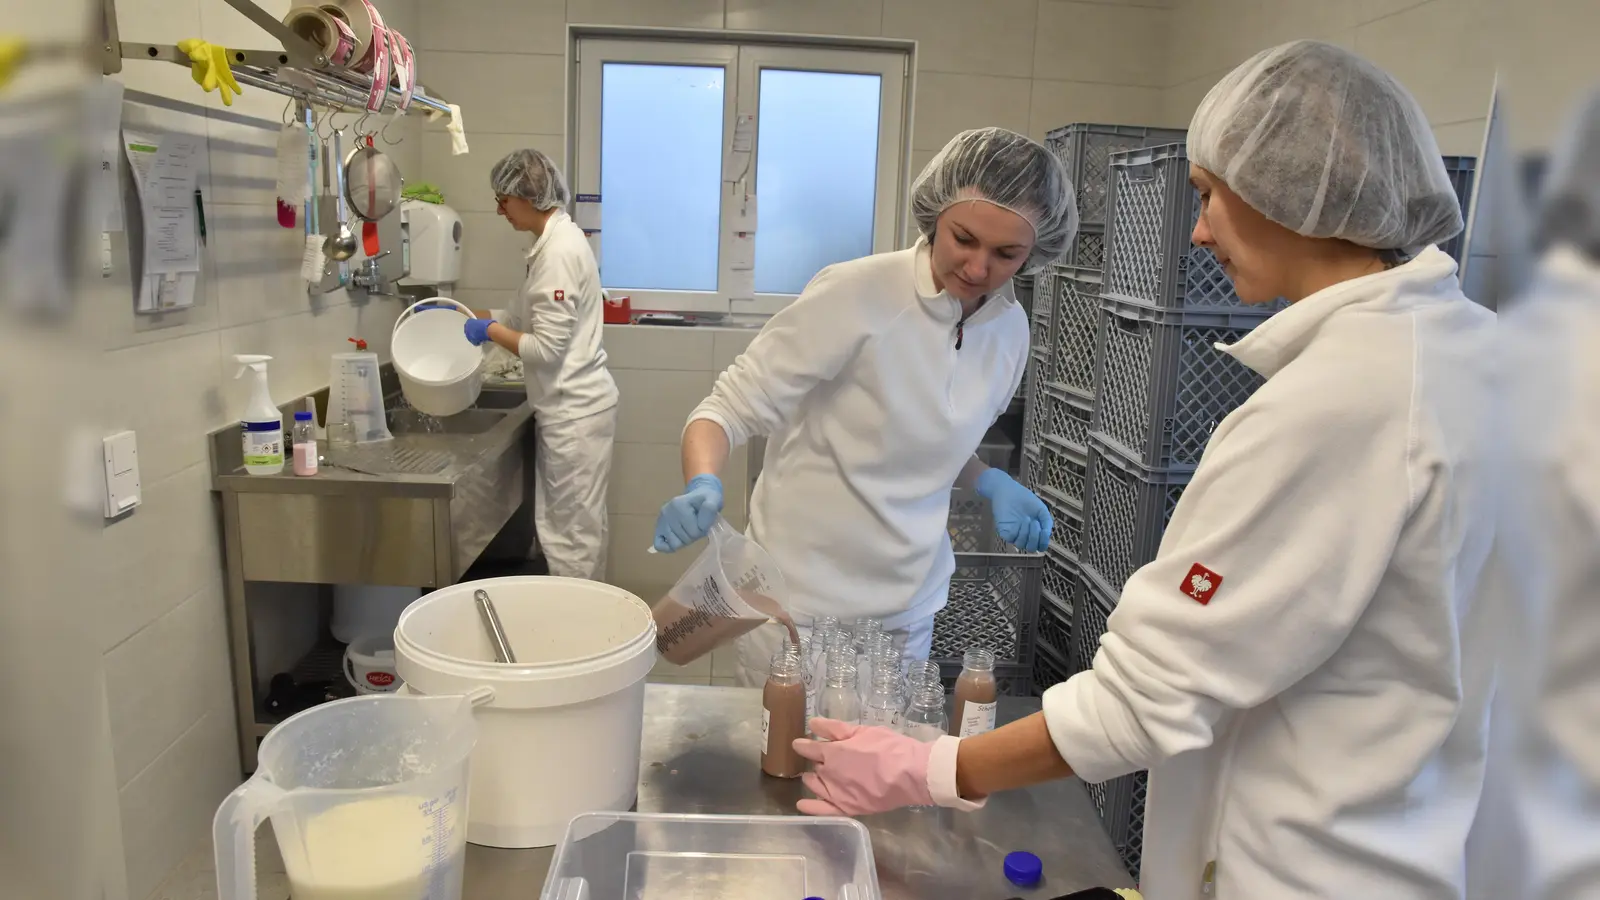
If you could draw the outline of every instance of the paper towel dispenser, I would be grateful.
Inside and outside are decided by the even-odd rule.
[[[424,284],[428,285],[453,284],[459,280],[463,228],[460,216],[450,206],[417,200],[407,200],[402,203],[402,212],[409,232],[410,274],[400,282],[405,285]]]

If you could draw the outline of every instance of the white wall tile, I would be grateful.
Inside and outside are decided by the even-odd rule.
[[[97,630],[101,649],[110,649],[222,577],[223,563],[215,502],[210,491],[210,463],[198,464],[162,481],[143,483],[141,506],[125,518],[107,524],[98,546],[99,560],[109,584],[121,586],[106,598]]]
[[[279,130],[214,119],[205,122],[209,148],[207,163],[209,189],[205,197],[210,204],[253,204],[275,220],[275,209],[277,165],[276,155]],[[270,114],[272,122],[282,122],[279,117],[284,101],[280,101]]]
[[[730,331],[720,331],[715,334],[715,343],[711,369],[714,373],[719,375],[729,367],[748,347],[759,332],[754,329],[746,332]]]
[[[1434,0],[1361,27],[1357,31],[1357,51],[1396,78],[1414,95],[1431,123],[1453,123],[1487,116],[1495,71],[1491,29],[1485,22],[1460,16],[1449,0]]]
[[[1148,125],[1162,119],[1163,91],[1151,88],[1085,84],[1070,82],[1035,80],[1028,135],[1041,140],[1047,132],[1064,125],[1079,122],[1111,124]]]
[[[564,61],[563,56],[501,53],[466,53],[450,51],[427,50],[418,52],[419,64],[432,90],[462,107],[464,125],[470,144],[474,133],[564,134]],[[443,132],[445,124],[442,120],[429,126],[431,131]]]
[[[1208,92],[1220,79],[1224,73],[1211,73],[1169,88],[1162,93],[1162,110],[1159,123],[1169,126],[1187,128],[1198,106]]]
[[[654,443],[677,443],[690,413],[710,394],[715,376],[709,372],[693,372],[614,370],[612,374],[619,387],[619,414],[616,438],[617,442]]]
[[[104,661],[112,739],[119,788],[152,763],[208,711],[230,715],[233,709],[227,632],[221,577],[107,653]]]
[[[603,340],[611,370],[628,369],[692,371],[705,372],[713,370],[715,333],[696,329],[678,329],[628,325],[613,325],[604,327]]]
[[[1448,156],[1478,156],[1481,151],[1486,127],[1487,117],[1474,120],[1435,126],[1433,131],[1441,153]]]
[[[918,71],[995,75],[1026,78],[1032,75],[1034,36],[1039,0],[993,0],[980,4],[957,0],[884,0],[884,35],[917,40]]]
[[[459,212],[476,212],[495,213],[495,198],[490,186],[490,173],[494,165],[507,154],[517,149],[532,148],[543,152],[565,170],[564,153],[564,139],[560,134],[544,135],[528,135],[479,132],[474,130],[468,133],[471,153],[459,156],[452,155],[449,135],[440,133],[426,133],[421,140],[422,161],[418,173],[419,179],[435,184],[444,192],[446,203]]]
[[[1165,84],[1165,52],[1166,28],[1170,13],[1164,10],[1129,6],[1109,6],[1089,3],[1047,2],[1040,5],[1034,55],[1034,77],[1108,84],[1160,87]]]
[[[113,406],[114,418],[106,422],[111,430],[126,428],[136,431],[142,480],[153,485],[191,466],[209,464],[206,434],[225,415],[218,386],[220,346],[216,334],[208,332],[174,340],[155,342],[108,354],[106,361],[112,384],[126,386]]]
[[[231,327],[309,311],[314,305],[299,274],[300,259],[304,246],[303,228],[285,229],[278,224],[270,208],[263,203],[249,206],[215,205],[208,211],[208,242],[202,254],[208,258],[207,290],[217,307],[220,326]]]
[[[674,443],[616,443],[614,447],[613,465],[608,497],[608,510],[614,514],[648,516],[657,514],[663,504],[683,490],[680,444]]]
[[[807,0],[801,3],[790,0],[726,0],[726,27],[731,30],[831,35],[877,35],[881,33],[883,22],[883,0]]]
[[[609,550],[609,581],[639,595],[648,602],[653,602],[676,582],[698,554],[693,547],[673,554],[647,553],[653,543],[657,512],[646,515],[628,515],[614,514],[610,516],[611,542]]]
[[[926,72],[918,74],[912,146],[915,150],[939,150],[960,131],[987,126],[1000,126],[1020,132],[1027,130],[1030,96],[1034,84],[1028,79]]]
[[[120,791],[120,810],[130,897],[146,898],[209,832],[218,804],[241,781],[234,717],[220,710],[205,713],[182,737]]]
[[[575,24],[601,24],[710,29],[718,29],[724,26],[724,0],[567,0],[567,22]]]
[[[412,43],[419,49],[480,52],[529,53],[562,55],[566,48],[566,0],[476,0],[452,3],[426,0],[420,4],[420,26]]]
[[[313,334],[310,316],[288,316],[221,330],[219,356],[222,403],[225,417],[235,418],[243,411],[250,397],[253,383],[251,372],[235,379],[239,366],[233,358],[234,354],[264,354],[274,357],[268,365],[269,386],[274,404],[282,404],[311,388],[317,377],[314,368],[318,356],[308,342]],[[326,381],[326,357],[321,357],[322,382]]]
[[[519,289],[526,277],[526,255],[532,244],[531,236],[515,231],[499,214],[470,212],[461,214],[463,226],[461,287],[471,289],[513,290]]]

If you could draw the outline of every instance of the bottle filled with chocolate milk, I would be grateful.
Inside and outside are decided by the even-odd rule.
[[[954,716],[951,722],[951,734],[960,737],[969,737],[993,730],[995,726],[998,695],[998,687],[994,672],[995,660],[993,653],[987,650],[976,649],[965,651],[964,667],[956,682],[954,692]]]
[[[769,677],[763,690],[761,769],[768,776],[791,779],[800,777],[805,769],[805,760],[794,750],[793,741],[805,737],[807,706],[803,659],[795,646],[788,646],[773,657]]]

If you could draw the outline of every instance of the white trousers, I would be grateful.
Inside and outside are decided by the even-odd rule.
[[[739,666],[735,676],[739,687],[761,687],[766,683],[771,667],[771,661],[787,639],[788,631],[784,625],[772,621],[738,639]],[[931,617],[913,622],[902,629],[883,632],[890,635],[905,660],[925,660],[929,657],[935,618]],[[809,639],[811,631],[810,626],[797,623],[797,630],[801,638]]]
[[[614,408],[590,416],[548,424],[535,423],[537,444],[534,479],[534,518],[537,548],[542,550],[552,576],[604,581],[608,538],[607,496],[618,410]]]

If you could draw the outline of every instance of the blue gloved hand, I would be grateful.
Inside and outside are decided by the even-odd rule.
[[[470,318],[465,321],[464,331],[467,339],[473,346],[479,346],[488,340],[488,330],[495,320],[487,319]]]
[[[1041,499],[1001,470],[990,468],[980,475],[976,483],[976,492],[989,500],[997,532],[1003,540],[1026,552],[1042,552],[1047,548],[1053,529],[1053,518]]]
[[[685,493],[670,500],[662,508],[657,520],[653,545],[657,551],[671,553],[696,542],[707,535],[723,509],[724,495],[722,484],[715,474],[698,475],[689,482]]]

